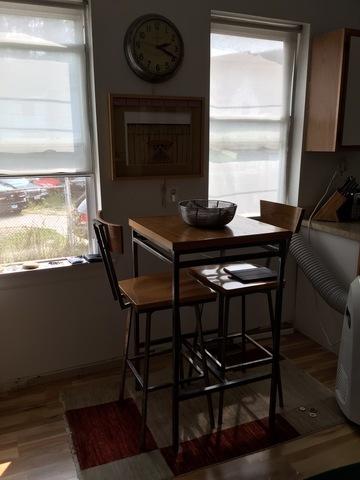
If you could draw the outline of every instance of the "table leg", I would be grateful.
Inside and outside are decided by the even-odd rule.
[[[124,399],[125,389],[126,378],[126,374],[128,363],[129,348],[131,333],[131,327],[133,312],[133,306],[128,309],[127,317],[125,323],[125,339],[124,346],[123,363],[121,369],[120,389],[119,394],[119,400],[121,403]]]
[[[228,329],[229,317],[230,297],[225,297],[223,301],[224,303],[222,318],[222,337],[220,353],[220,358],[221,366],[220,370],[222,382],[225,383],[226,367],[226,355],[227,343]],[[218,427],[222,426],[223,420],[224,391],[220,391],[219,395],[218,414]]]
[[[268,307],[270,319],[272,335],[274,334],[274,323],[275,325],[274,317],[274,313],[271,290],[267,292]],[[280,408],[283,408],[284,406],[283,394],[281,377],[280,362],[280,358],[278,363],[279,363],[278,367],[279,371],[278,378],[278,386],[279,404]]]
[[[137,358],[138,357],[140,353],[140,332],[139,317],[139,313],[135,311],[134,316],[134,353]],[[140,359],[136,358],[134,362],[136,370],[140,373]],[[136,391],[140,391],[141,387],[136,378],[134,380],[135,383],[135,387]]]
[[[133,266],[132,264],[133,270],[133,277],[138,277],[138,247],[137,243],[134,242],[134,233],[132,230],[132,256]]]
[[[146,326],[145,339],[144,362],[143,384],[142,403],[142,415],[141,424],[140,447],[141,452],[145,449],[146,439],[146,430],[147,408],[148,392],[149,370],[150,351],[151,331],[151,313],[146,313]]]
[[[273,334],[273,352],[272,371],[270,395],[269,422],[270,430],[273,434],[275,430],[276,408],[277,394],[279,378],[280,342],[281,319],[282,309],[283,285],[285,264],[286,252],[286,242],[281,242],[279,245],[279,262],[277,283],[275,307],[274,325]]]
[[[180,323],[179,300],[179,257],[175,253],[173,261],[173,283],[172,287],[173,289],[173,319],[172,323],[173,349],[173,378],[172,401],[172,442],[174,453],[177,454],[179,449],[179,396],[180,374],[179,364],[181,343],[180,334]]]
[[[139,313],[135,312],[134,327],[134,352],[135,356],[139,356],[140,351],[139,345],[140,341]],[[132,258],[133,266],[132,264],[133,272],[133,277],[138,277],[138,245],[134,241],[134,233],[132,229]],[[140,371],[140,362],[137,358],[134,363],[135,363],[135,367],[138,372]],[[138,392],[140,390],[140,386],[135,377],[135,388]]]
[[[241,319],[242,325],[241,332],[242,356],[243,362],[247,362],[246,355],[246,297],[244,294],[241,298],[242,305],[241,306]],[[243,367],[242,370],[244,372],[246,371],[246,367]]]

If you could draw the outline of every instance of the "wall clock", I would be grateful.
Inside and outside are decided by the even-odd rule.
[[[169,20],[161,15],[153,14],[149,14],[140,17],[133,22],[128,29],[125,36],[124,43],[125,54],[130,68],[140,77],[145,80],[152,82],[159,82],[167,80],[176,72],[182,61],[184,49],[182,37],[176,26]]]

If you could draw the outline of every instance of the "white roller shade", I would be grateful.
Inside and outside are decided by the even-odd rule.
[[[239,24],[213,23],[211,34],[210,122],[210,134],[209,197],[231,201],[238,204],[237,214],[259,215],[259,199],[284,202],[288,166],[287,161],[289,130],[291,122],[293,79],[299,28],[290,30],[284,26],[278,31],[272,26],[270,28],[250,27]]]
[[[17,175],[60,173],[86,173],[92,170],[87,112],[86,85],[86,70],[83,11],[79,9],[0,3],[0,174]]]

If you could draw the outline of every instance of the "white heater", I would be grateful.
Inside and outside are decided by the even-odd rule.
[[[336,398],[339,405],[345,416],[350,420],[360,425],[360,275],[351,283],[344,318],[338,362],[336,385]]]

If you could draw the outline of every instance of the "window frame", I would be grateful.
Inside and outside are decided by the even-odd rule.
[[[284,45],[288,45],[292,44],[292,54],[289,62],[291,73],[289,77],[289,82],[286,82],[288,99],[288,114],[284,117],[277,120],[273,119],[249,119],[249,121],[266,124],[277,123],[285,129],[284,138],[284,152],[283,165],[280,169],[279,175],[281,178],[278,185],[278,191],[280,195],[279,201],[286,201],[288,197],[289,181],[289,173],[291,170],[292,150],[292,142],[294,131],[294,110],[296,94],[296,83],[299,52],[302,39],[303,25],[293,22],[289,23],[254,17],[218,12],[212,12],[211,18],[210,39],[212,34],[219,34],[273,40],[279,40],[284,41]],[[210,94],[209,95],[209,149],[211,148],[210,127],[212,119],[211,115]],[[210,60],[209,93],[211,82],[211,47],[210,50]],[[210,197],[210,174],[209,176],[209,199]],[[210,157],[209,159],[209,170],[210,168]],[[287,55],[289,56],[289,46]],[[250,214],[249,216],[259,216]]]
[[[44,11],[48,8],[54,8],[77,12],[81,9],[82,23],[82,33],[83,43],[80,45],[67,46],[67,53],[75,53],[82,57],[81,62],[82,68],[84,95],[84,105],[86,117],[83,127],[86,131],[88,142],[87,155],[89,155],[88,169],[74,173],[70,172],[56,172],[32,173],[14,173],[0,174],[0,180],[10,178],[53,177],[59,178],[70,177],[86,177],[86,192],[88,219],[89,219],[87,227],[88,233],[88,252],[96,252],[97,248],[94,233],[91,224],[91,219],[96,213],[98,202],[97,196],[98,184],[98,168],[95,160],[96,144],[94,124],[95,107],[94,90],[92,75],[92,65],[89,17],[89,6],[87,0],[71,0],[67,1],[45,0],[13,0],[12,2],[0,1],[0,5],[9,7],[10,14],[14,3],[17,8],[23,6],[27,8],[32,6],[36,8],[43,7]],[[61,47],[51,46],[41,46],[42,50],[52,51],[56,52],[61,50]],[[34,50],[34,45],[21,44],[19,50]],[[38,261],[47,263],[54,258],[49,258]],[[70,155],[74,158],[75,152]],[[14,44],[10,44],[12,49]],[[31,12],[29,8],[29,17]],[[55,268],[47,266],[46,268]],[[56,269],[61,268],[57,266]]]

